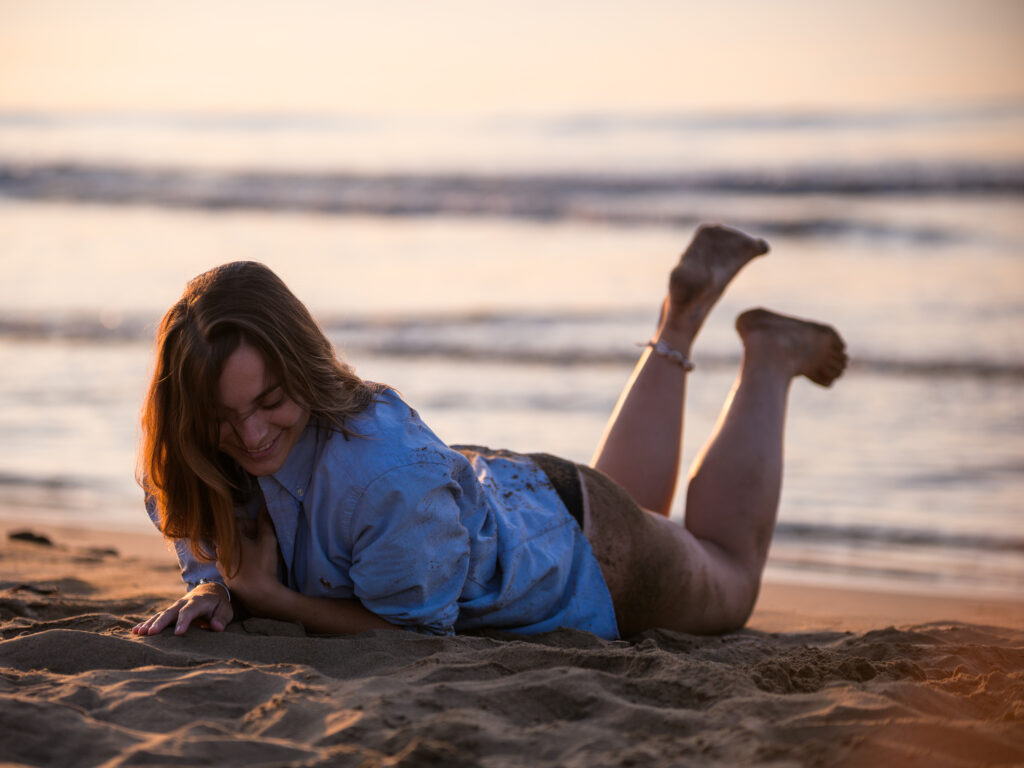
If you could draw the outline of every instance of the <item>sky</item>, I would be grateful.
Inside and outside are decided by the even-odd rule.
[[[663,0],[514,0],[386,0],[374,3],[331,0],[180,0],[170,4],[127,0],[0,0],[0,110],[70,110],[358,113],[543,113],[610,109],[631,111],[736,110],[765,108],[848,109],[1019,101],[1024,99],[1024,3],[1017,0],[721,0],[701,3]]]

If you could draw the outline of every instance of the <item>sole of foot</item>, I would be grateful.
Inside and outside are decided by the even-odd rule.
[[[848,360],[843,339],[833,327],[804,319],[780,314],[761,308],[745,311],[737,318],[736,327],[746,349],[764,351],[780,362],[788,364],[794,375],[802,375],[819,385],[828,387],[841,376],[846,367]]]
[[[734,276],[751,260],[768,252],[768,244],[762,239],[752,237],[738,230],[718,225],[701,225],[683,254],[678,265],[671,271],[669,282],[669,299],[674,306],[683,307],[693,303],[714,303]]]

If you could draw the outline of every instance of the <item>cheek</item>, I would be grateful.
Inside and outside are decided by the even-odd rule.
[[[219,447],[222,447],[231,442],[234,435],[231,426],[226,422],[220,422],[218,437]]]
[[[295,401],[290,401],[280,409],[279,414],[278,423],[283,427],[287,428],[296,427],[306,419],[306,410]]]

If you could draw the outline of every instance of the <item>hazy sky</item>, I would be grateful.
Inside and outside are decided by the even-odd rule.
[[[924,105],[1024,98],[1024,2],[1013,0],[710,0],[701,3],[663,0],[436,0],[361,0],[178,0],[173,3],[148,3],[137,0],[0,0],[0,108],[78,109],[299,110],[315,112],[505,112],[600,109],[662,109]]]

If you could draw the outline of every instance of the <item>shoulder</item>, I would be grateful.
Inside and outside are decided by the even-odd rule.
[[[349,436],[334,432],[325,434],[322,439],[318,465],[345,476],[348,482],[364,489],[379,479],[402,467],[425,464],[450,467],[454,452],[439,439],[420,418],[418,413],[393,390],[387,389],[379,393],[374,400],[362,413],[350,420],[348,426],[353,434]]]

